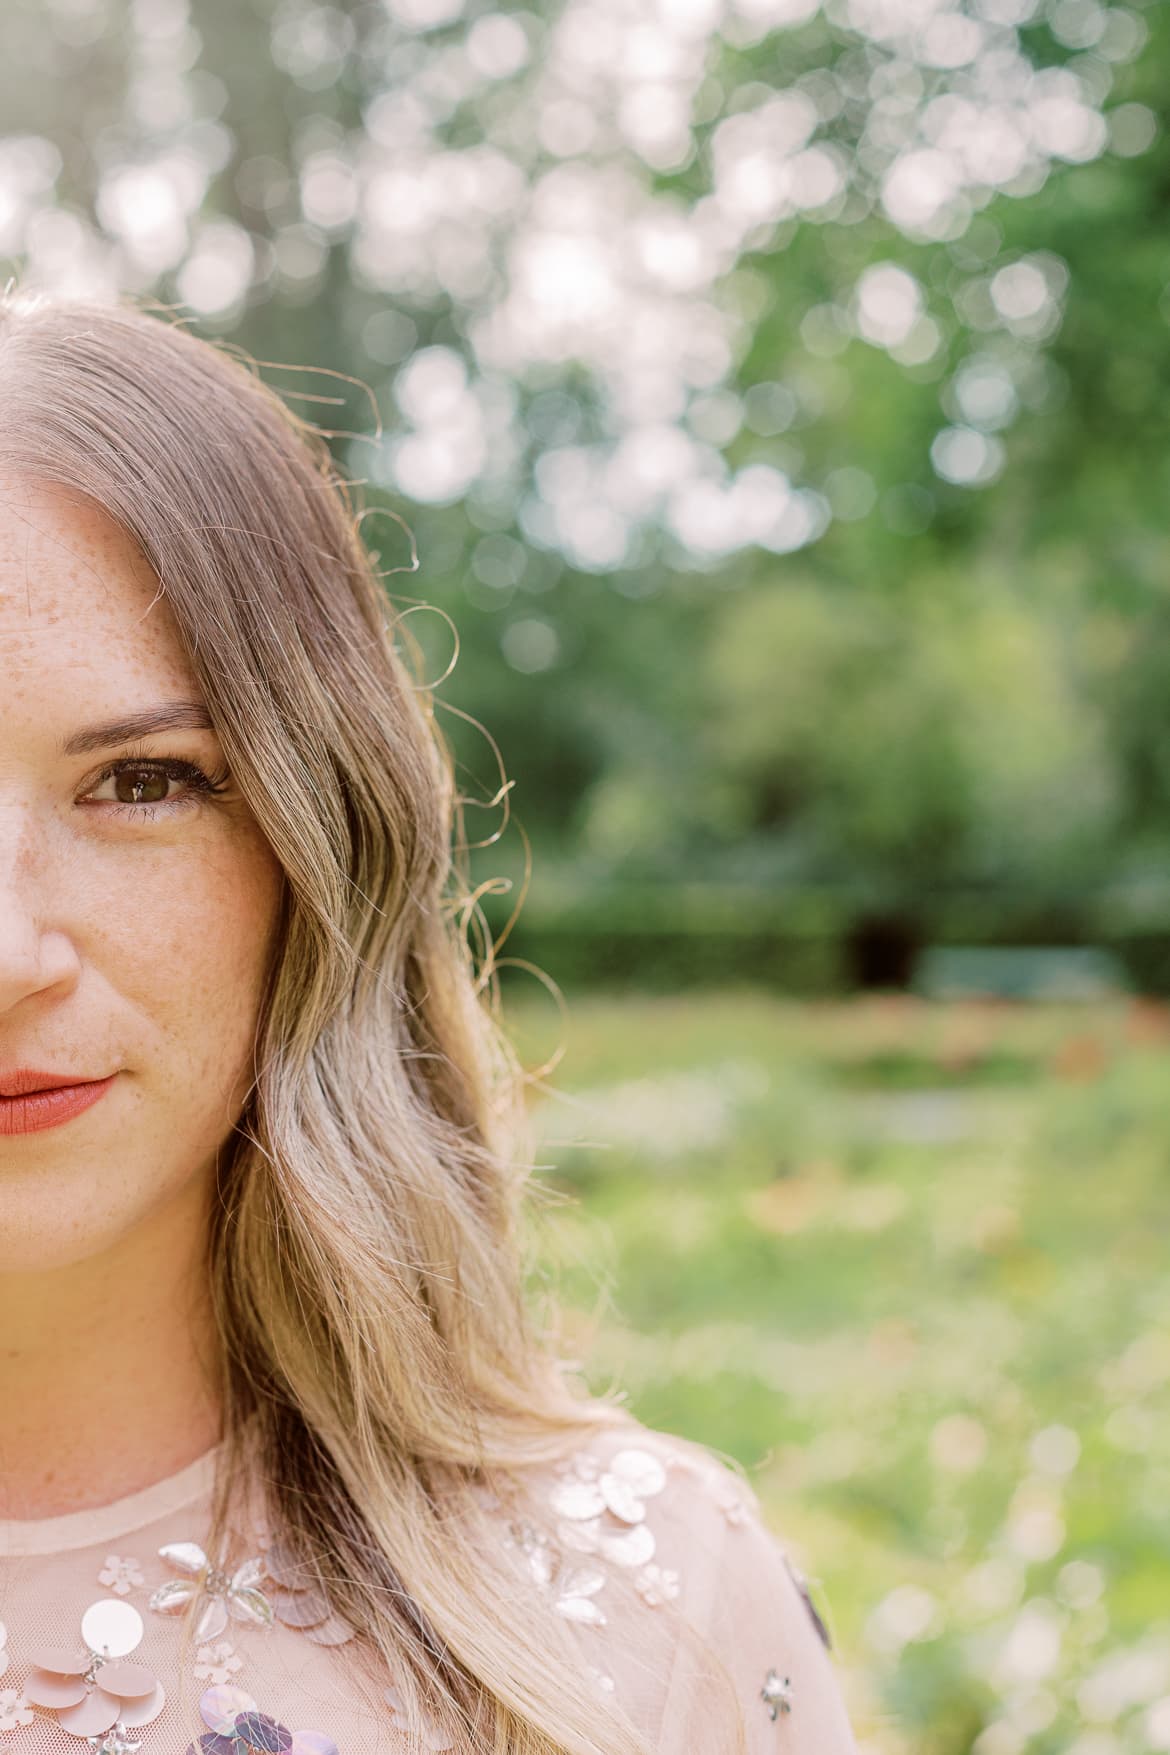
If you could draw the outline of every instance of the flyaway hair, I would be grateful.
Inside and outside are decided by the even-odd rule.
[[[220,1162],[208,1262],[222,1356],[215,1362],[225,1421],[211,1547],[227,1533],[233,1483],[250,1470],[263,1484],[270,1521],[398,1686],[411,1745],[421,1747],[423,1714],[472,1755],[650,1755],[645,1741],[582,1672],[562,1621],[537,1603],[513,1613],[518,1587],[487,1530],[484,1496],[526,1465],[551,1460],[623,1413],[574,1389],[526,1313],[516,1219],[529,1162],[520,1067],[483,997],[460,917],[467,883],[450,846],[458,798],[451,755],[435,724],[433,697],[415,681],[396,648],[394,616],[327,444],[238,355],[131,301],[101,305],[8,291],[0,301],[0,472],[71,488],[100,505],[136,542],[174,616],[228,763],[285,873],[281,930],[257,1033],[253,1088]]]

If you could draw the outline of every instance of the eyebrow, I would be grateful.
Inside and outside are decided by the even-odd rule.
[[[82,754],[133,741],[158,733],[182,729],[213,730],[214,726],[207,708],[203,703],[178,701],[147,708],[120,718],[82,728],[70,736],[61,747],[62,756]]]

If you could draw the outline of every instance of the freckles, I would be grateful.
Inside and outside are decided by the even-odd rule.
[[[248,882],[237,862],[226,858],[209,859],[186,847],[173,859],[160,859],[148,874],[136,871],[132,907],[121,898],[102,909],[107,923],[94,922],[94,942],[99,955],[113,954],[125,973],[127,987],[166,998],[166,1012],[174,1018],[196,1006],[206,1014],[238,1007],[240,992],[262,963],[269,922],[268,888]]]
[[[234,1023],[249,1014],[258,997],[269,959],[283,876],[265,844],[233,827],[228,842],[211,856],[187,867],[169,891],[165,928],[156,942],[155,955],[159,965],[181,975],[183,1010],[197,1009],[202,1017],[222,1016]]]
[[[264,962],[271,932],[279,916],[284,873],[258,826],[238,824],[232,829],[232,844],[226,852],[219,875],[213,886],[212,931],[217,931],[224,945],[232,944],[237,960],[256,967]]]

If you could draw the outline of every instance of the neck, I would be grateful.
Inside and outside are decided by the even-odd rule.
[[[0,1278],[0,1517],[43,1518],[103,1505],[177,1472],[212,1447],[220,1437],[214,1333],[205,1262],[207,1183],[195,1177],[175,1202],[158,1210],[110,1249],[69,1266]]]

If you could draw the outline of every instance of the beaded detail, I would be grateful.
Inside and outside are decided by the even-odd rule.
[[[251,1625],[270,1626],[274,1617],[273,1607],[257,1584],[264,1571],[264,1562],[256,1557],[248,1559],[230,1573],[220,1565],[213,1565],[200,1544],[188,1541],[165,1544],[158,1554],[182,1575],[167,1580],[152,1593],[149,1602],[150,1609],[163,1614],[177,1614],[198,1597],[206,1597],[196,1625],[196,1636],[201,1642],[217,1638],[227,1628],[229,1617]]]
[[[321,1590],[313,1585],[284,1543],[275,1538],[265,1517],[259,1513],[252,1520],[251,1529],[253,1545],[261,1555],[266,1576],[277,1589],[270,1594],[278,1621],[302,1631],[311,1642],[324,1646],[340,1646],[355,1637],[355,1631],[327,1603],[325,1616],[316,1620],[308,1610],[308,1604],[323,1601]],[[298,1602],[299,1593],[305,1593],[305,1599]]]
[[[787,1677],[781,1677],[774,1668],[769,1668],[760,1692],[771,1719],[775,1721],[781,1712],[788,1714],[792,1709],[791,1680]]]
[[[212,1563],[199,1543],[182,1541],[165,1545],[157,1552],[177,1573],[152,1592],[148,1606],[159,1614],[174,1614],[202,1598],[194,1675],[213,1684],[201,1696],[200,1712],[208,1731],[190,1746],[188,1755],[340,1755],[334,1738],[318,1730],[290,1731],[231,1681],[244,1662],[229,1640],[215,1639],[231,1618],[258,1629],[270,1629],[276,1619],[323,1645],[339,1645],[354,1637],[354,1630],[336,1616],[323,1596],[302,1581],[286,1548],[271,1543],[263,1559],[250,1557],[232,1571]],[[136,1561],[109,1554],[98,1578],[121,1594],[92,1602],[81,1617],[81,1638],[74,1646],[34,1646],[24,1690],[0,1690],[0,1732],[18,1731],[43,1717],[88,1745],[95,1755],[135,1755],[142,1746],[140,1729],[153,1723],[163,1711],[167,1696],[153,1669],[128,1660],[146,1631],[141,1613],[124,1596],[144,1579]],[[0,1675],[9,1667],[8,1632],[0,1622]],[[271,1597],[258,1587],[262,1578],[271,1583]],[[438,1738],[431,1745],[436,1751],[450,1745]]]
[[[533,1582],[551,1594],[555,1610],[570,1621],[602,1627],[608,1620],[599,1599],[607,1579],[606,1562],[629,1570],[635,1590],[648,1607],[655,1608],[679,1598],[682,1587],[680,1572],[656,1562],[656,1537],[647,1517],[647,1503],[663,1492],[670,1472],[688,1473],[701,1479],[730,1525],[742,1525],[752,1505],[750,1493],[722,1469],[670,1450],[661,1458],[640,1446],[621,1449],[604,1464],[590,1449],[579,1450],[559,1466],[548,1496],[555,1535],[527,1518],[517,1518],[507,1526],[506,1544],[519,1550]],[[583,1565],[575,1556],[589,1557]]]

